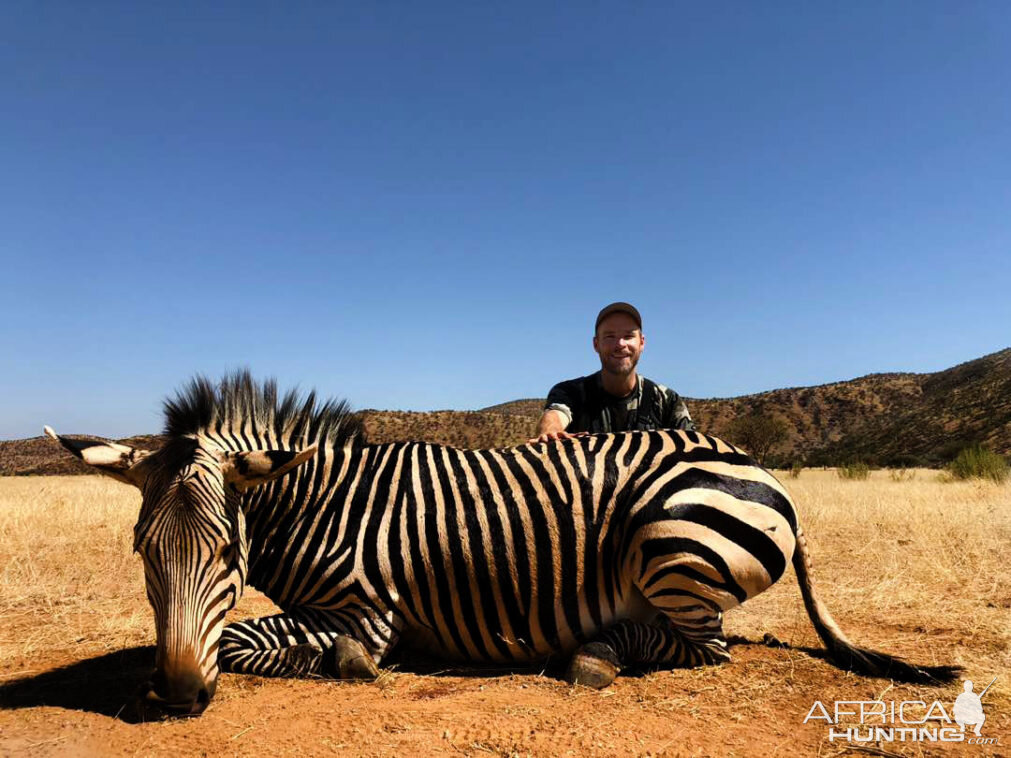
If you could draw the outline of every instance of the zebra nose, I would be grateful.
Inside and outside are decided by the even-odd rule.
[[[198,671],[186,670],[170,676],[161,671],[156,671],[144,697],[145,703],[158,709],[169,715],[194,716],[201,714],[207,707],[213,694],[215,684],[208,686]]]

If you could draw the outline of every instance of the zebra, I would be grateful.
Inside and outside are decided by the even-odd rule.
[[[809,616],[835,665],[864,674],[914,682],[950,682],[957,667],[919,667],[851,644],[816,595],[808,547],[790,496],[773,476],[732,443],[692,431],[646,431],[595,435],[493,450],[464,450],[420,441],[368,444],[361,419],[343,402],[317,400],[316,392],[279,394],[275,381],[258,382],[241,370],[215,384],[198,375],[164,403],[166,444],[155,453],[112,442],[47,434],[96,470],[141,489],[142,503],[135,529],[135,549],[143,558],[147,595],[154,612],[157,641],[153,676],[142,689],[141,704],[169,714],[197,715],[208,706],[221,673],[374,680],[385,657],[398,642],[448,659],[508,664],[567,659],[566,681],[599,689],[610,685],[621,670],[632,666],[691,667],[730,660],[722,614],[777,582],[792,561]],[[282,610],[279,614],[226,625],[225,619],[247,584],[260,590]]]

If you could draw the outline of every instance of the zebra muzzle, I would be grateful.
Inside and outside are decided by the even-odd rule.
[[[215,684],[207,685],[199,674],[194,672],[187,672],[179,676],[168,678],[161,672],[155,672],[151,681],[145,684],[140,693],[139,704],[143,711],[153,712],[166,716],[198,716],[206,709],[213,695]]]

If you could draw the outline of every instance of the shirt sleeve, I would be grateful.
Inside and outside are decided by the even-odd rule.
[[[545,405],[543,410],[553,410],[561,413],[566,419],[565,427],[568,427],[572,422],[576,405],[576,401],[577,393],[575,392],[571,381],[566,381],[557,384],[549,391]]]
[[[687,431],[697,431],[696,427],[691,417],[685,402],[677,393],[672,390],[668,389],[665,405],[664,422],[664,427],[670,429],[675,429]]]

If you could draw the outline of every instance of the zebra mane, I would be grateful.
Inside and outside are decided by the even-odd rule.
[[[258,382],[252,378],[248,370],[239,370],[225,376],[217,386],[204,376],[196,376],[173,397],[164,401],[165,433],[172,439],[191,434],[210,432],[241,434],[254,438],[270,437],[287,444],[326,444],[336,447],[365,443],[365,430],[360,416],[352,412],[347,402],[330,399],[319,404],[314,390],[304,395],[297,390],[291,390],[280,396],[274,379]]]

